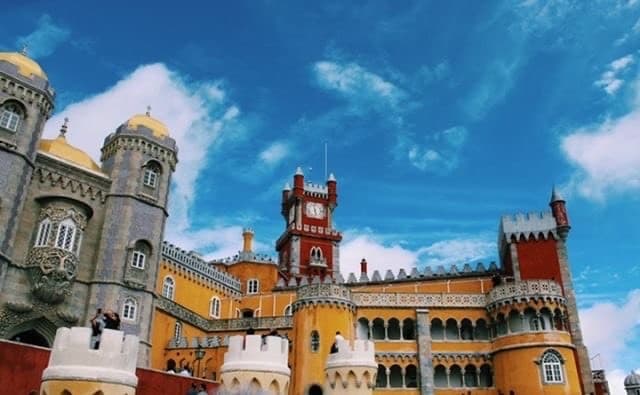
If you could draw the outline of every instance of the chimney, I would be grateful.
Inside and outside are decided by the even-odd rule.
[[[243,239],[243,252],[252,252],[252,247],[254,232],[251,228],[244,228],[242,233]]]
[[[363,258],[360,263],[361,273],[362,274],[367,274],[367,262],[365,258]]]

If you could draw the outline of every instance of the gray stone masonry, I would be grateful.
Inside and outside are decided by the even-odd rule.
[[[419,373],[420,377],[420,390],[422,395],[433,395],[434,386],[433,379],[433,367],[431,347],[431,337],[429,323],[429,311],[426,309],[416,309],[416,319],[418,346]]]

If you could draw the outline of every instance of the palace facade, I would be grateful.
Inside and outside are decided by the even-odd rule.
[[[98,307],[113,306],[121,315],[123,332],[139,336],[138,364],[158,369],[187,368],[195,375],[219,381],[230,340],[242,350],[234,335],[276,333],[286,339],[290,375],[285,394],[328,394],[327,382],[370,382],[374,394],[466,394],[491,395],[607,393],[593,381],[588,354],[583,343],[566,243],[571,228],[564,200],[554,191],[547,211],[501,217],[497,237],[500,262],[455,265],[448,268],[401,270],[369,273],[365,258],[357,275],[340,272],[340,232],[333,227],[338,201],[338,182],[332,174],[324,184],[309,183],[299,168],[282,191],[280,206],[284,230],[275,245],[276,258],[253,252],[253,230],[243,230],[243,249],[231,257],[211,261],[163,240],[171,177],[178,163],[178,148],[167,127],[148,113],[131,116],[104,138],[100,163],[66,141],[66,123],[55,140],[42,139],[43,126],[53,110],[55,94],[43,69],[22,53],[0,53],[0,306],[0,337],[50,347],[58,327],[87,325]],[[324,370],[337,330],[347,339],[372,340],[377,374],[363,378],[353,371],[328,380]],[[268,390],[270,383],[260,383],[256,374],[255,385]]]

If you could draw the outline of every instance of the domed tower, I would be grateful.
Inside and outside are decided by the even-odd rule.
[[[18,217],[22,209],[33,170],[38,144],[45,122],[49,117],[54,107],[54,92],[50,85],[46,74],[38,64],[24,53],[0,52],[0,125],[0,169],[0,189],[2,193],[0,197],[0,273],[4,273],[3,266],[12,260],[14,243],[18,225]]]
[[[103,172],[110,176],[112,182],[106,201],[104,221],[90,294],[89,313],[99,308],[120,311],[123,331],[137,334],[141,341],[139,364],[148,365],[153,297],[167,212],[168,196],[171,177],[177,162],[177,149],[175,140],[170,137],[167,127],[148,113],[133,116],[105,139],[101,156]]]
[[[632,371],[624,380],[624,384],[627,395],[636,395],[640,394],[640,375],[637,373]]]
[[[325,394],[330,395],[352,394],[355,395],[371,395],[376,384],[377,364],[375,360],[375,355],[374,342],[367,340],[355,340],[353,346],[348,341],[337,340],[337,352],[330,354],[327,360],[325,371],[326,380],[325,385]]]
[[[353,339],[355,330],[355,305],[352,300],[350,290],[343,285],[328,283],[320,283],[319,277],[315,277],[310,284],[298,287],[296,300],[293,304],[293,314],[294,342],[292,352],[292,361],[293,373],[292,382],[293,388],[291,394],[314,394],[325,385],[325,365],[333,344],[336,339],[336,332],[340,332],[345,339]]]

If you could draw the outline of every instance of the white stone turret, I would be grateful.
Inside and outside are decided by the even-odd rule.
[[[325,393],[328,395],[349,394],[362,395],[371,395],[376,383],[377,365],[375,359],[375,350],[373,341],[363,340],[355,340],[352,345],[347,340],[337,340],[338,353],[329,354],[325,369]]]
[[[137,386],[138,380],[135,374],[138,350],[138,337],[133,335],[124,336],[124,332],[106,329],[101,334],[100,346],[98,350],[90,348],[91,328],[75,327],[70,329],[63,327],[58,329],[51,352],[48,367],[43,371],[41,389],[40,394],[52,394],[69,393],[73,395],[80,395],[100,393],[107,395],[134,395]]]
[[[277,336],[268,336],[264,338],[258,335],[248,335],[246,336],[232,336],[229,340],[228,350],[225,354],[223,364],[221,368],[221,385],[220,394],[260,394],[287,395],[289,390],[290,370],[288,366],[288,352],[289,344],[288,340]]]

